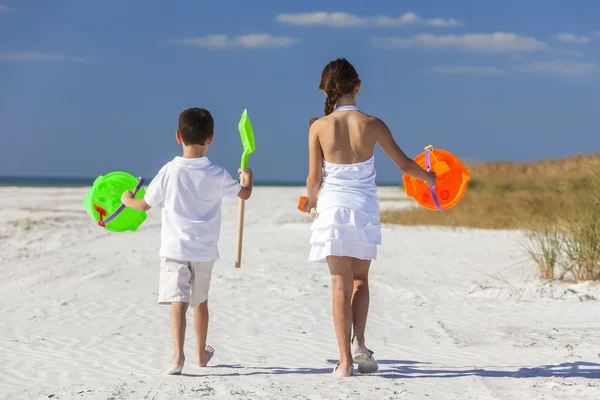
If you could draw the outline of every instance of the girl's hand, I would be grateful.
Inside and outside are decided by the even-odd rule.
[[[305,204],[305,211],[310,214],[312,218],[316,218],[317,214],[316,209],[317,206],[316,201],[312,201],[309,199]]]
[[[437,178],[435,173],[433,172],[428,171],[427,174],[428,174],[428,178],[426,181],[426,183],[430,186],[431,186],[435,187],[437,183]]]
[[[306,212],[310,212],[311,208],[316,208],[317,204],[316,205],[316,200],[311,201],[311,199],[308,199],[305,204],[304,207]]]

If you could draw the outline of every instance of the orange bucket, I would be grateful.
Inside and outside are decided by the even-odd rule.
[[[422,206],[428,209],[442,211],[452,208],[461,200],[466,191],[467,183],[470,179],[470,173],[468,169],[464,167],[460,160],[450,152],[443,150],[434,150],[432,146],[426,146],[424,152],[420,154],[415,158],[415,162],[423,168],[436,174],[437,180],[436,188],[431,187],[423,181],[404,174],[403,179],[406,195],[413,198]]]

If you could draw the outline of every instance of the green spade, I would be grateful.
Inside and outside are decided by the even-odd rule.
[[[253,129],[246,109],[245,109],[239,122],[238,127],[240,133],[240,137],[243,145],[243,150],[240,167],[243,169],[248,167],[248,156],[256,151]],[[241,266],[242,241],[243,235],[243,228],[245,205],[245,201],[239,198],[238,224],[237,241],[237,245],[235,263],[235,268],[240,268]]]

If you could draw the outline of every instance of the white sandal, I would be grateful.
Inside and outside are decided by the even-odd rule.
[[[352,365],[349,375],[344,375],[339,372],[338,373],[338,368],[340,365],[340,363],[338,362],[333,370],[332,374],[337,377],[341,377],[339,378],[345,377],[349,377],[353,375],[354,370],[354,366]]]
[[[358,372],[362,374],[370,374],[378,371],[378,365],[373,356],[371,351],[370,354],[358,354],[353,357],[354,362],[358,363]]]

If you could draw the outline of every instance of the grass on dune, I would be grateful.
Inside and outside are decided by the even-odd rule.
[[[529,237],[524,245],[527,253],[540,268],[540,276],[545,279],[600,280],[600,153],[531,163],[517,163],[495,162],[470,165],[471,178],[465,196],[457,206],[442,213],[420,208],[382,211],[382,222],[409,225],[428,225],[493,229],[521,229],[527,231]]]

